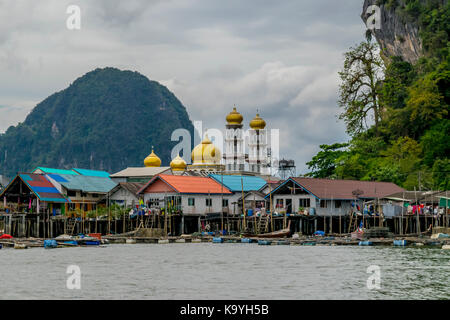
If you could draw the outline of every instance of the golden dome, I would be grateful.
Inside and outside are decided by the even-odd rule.
[[[243,116],[238,112],[237,113],[236,107],[234,107],[232,112],[231,112],[227,115],[226,120],[229,125],[239,125],[241,124],[243,120]]]
[[[209,139],[207,135],[206,135],[204,140],[198,145],[194,148],[191,154],[192,160],[194,165],[197,164],[215,164],[220,163],[220,159],[221,155],[220,150],[215,147]]]
[[[187,164],[184,160],[184,159],[179,156],[179,154],[171,161],[170,166],[173,172],[174,171],[183,171],[186,169],[187,165]]]
[[[250,123],[250,127],[253,129],[257,130],[261,130],[265,128],[266,124],[266,122],[260,117],[258,113],[257,113],[255,117]]]
[[[153,147],[152,150],[151,154],[146,157],[144,161],[144,165],[147,167],[160,167],[161,165],[161,160],[154,152]]]

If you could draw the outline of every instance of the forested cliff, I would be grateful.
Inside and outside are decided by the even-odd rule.
[[[380,6],[381,28],[368,31],[360,44],[353,47],[345,54],[343,67],[340,73],[341,81],[338,104],[340,109],[339,118],[346,123],[351,140],[321,146],[321,151],[307,164],[311,170],[308,176],[369,180],[392,181],[408,189],[421,189],[448,190],[450,186],[449,178],[450,168],[450,132],[449,107],[450,98],[449,35],[450,11],[448,1],[436,0],[364,0],[362,18],[365,23],[368,17],[367,6],[376,5]]]

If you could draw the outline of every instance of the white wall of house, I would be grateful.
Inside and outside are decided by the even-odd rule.
[[[110,201],[113,202],[118,202],[126,207],[134,206],[135,205],[139,204],[139,199],[132,193],[126,189],[124,188],[118,188],[115,192],[110,195]]]
[[[315,208],[315,214],[318,215],[337,215],[335,216],[348,214],[351,209],[351,200],[322,200],[325,207],[322,207],[318,199],[311,195],[302,194],[298,195],[286,195],[280,194],[272,196],[272,202],[274,210],[286,210],[286,199],[291,199],[292,203],[292,208],[291,212],[298,212],[299,208],[302,207],[306,209],[311,212],[310,208]],[[310,207],[301,206],[300,206],[300,199],[310,199]],[[283,209],[276,208],[277,200],[282,198],[283,202]],[[340,201],[340,207],[338,204]]]
[[[163,199],[167,196],[181,196],[181,208],[184,214],[187,215],[191,214],[194,215],[202,215],[210,213],[220,213],[222,209],[222,194],[189,194],[167,193],[144,193],[144,202],[146,203],[151,199],[159,199],[160,201],[159,207],[163,207],[164,205]],[[230,195],[224,195],[223,199],[229,199],[229,206],[231,207]],[[211,199],[211,206],[206,206],[206,201],[207,197]],[[194,205],[189,205],[189,200],[190,198],[194,199]]]

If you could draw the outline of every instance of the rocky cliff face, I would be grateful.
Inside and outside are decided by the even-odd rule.
[[[380,8],[380,16],[381,28],[372,30],[372,33],[375,37],[383,51],[382,53],[385,57],[400,56],[406,61],[414,63],[418,60],[422,53],[422,44],[419,35],[419,27],[416,21],[410,21],[412,20],[403,18],[399,15],[397,10],[404,5],[404,0],[398,0],[398,4],[397,8],[392,8],[388,9],[384,4],[378,4],[382,1],[376,0],[365,0],[361,17],[366,24],[371,13],[367,13],[367,8],[372,5],[378,5]]]

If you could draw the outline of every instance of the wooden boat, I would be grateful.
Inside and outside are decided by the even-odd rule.
[[[25,244],[23,243],[15,243],[14,245],[14,249],[26,249],[29,247]]]
[[[249,234],[245,234],[242,236],[247,237],[268,238],[279,238],[288,237],[291,233],[290,226],[290,222],[289,220],[287,228],[276,231],[270,233],[256,234],[257,235]]]

